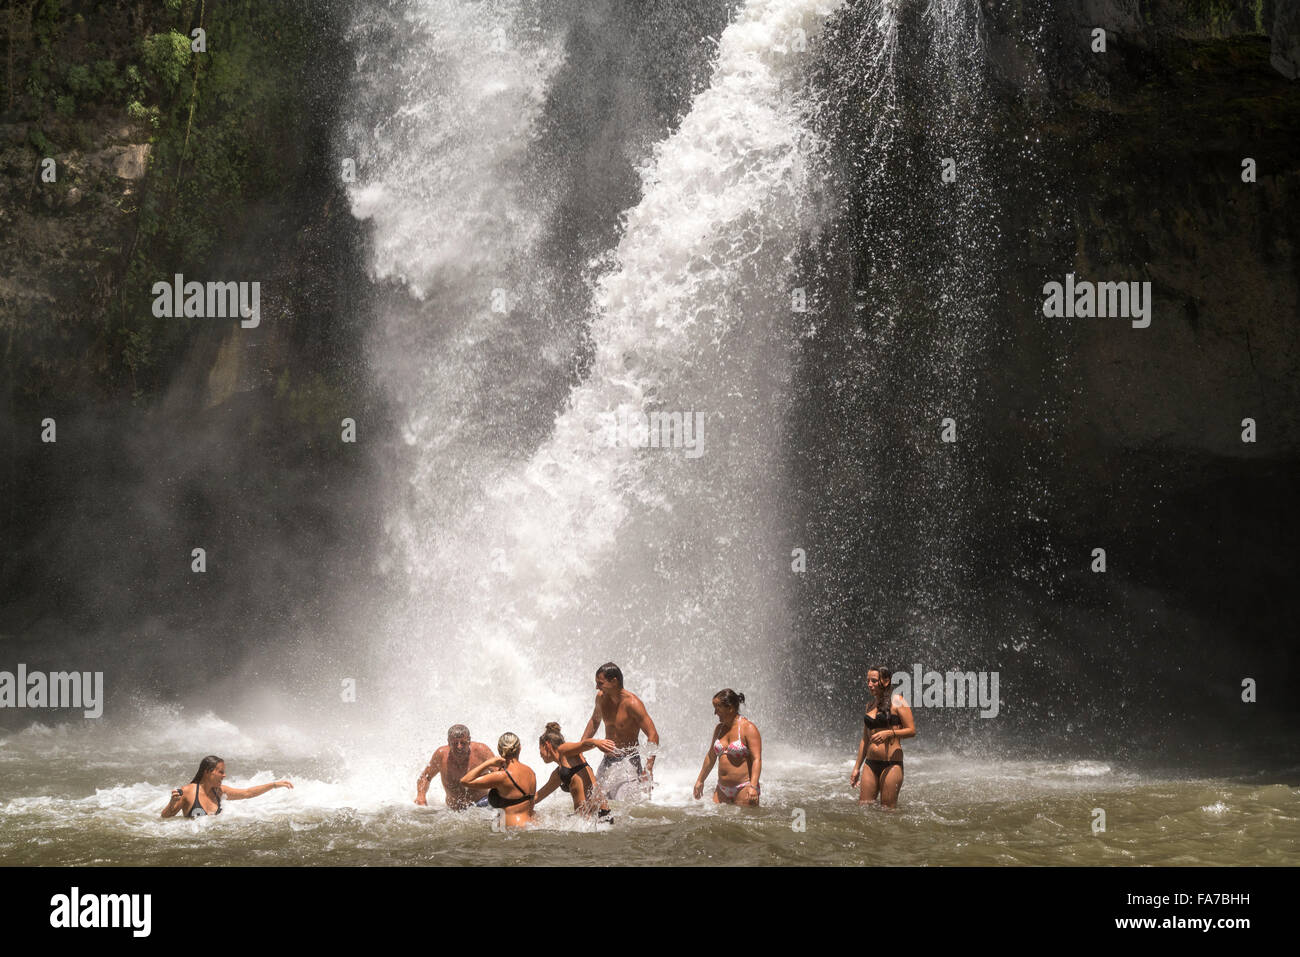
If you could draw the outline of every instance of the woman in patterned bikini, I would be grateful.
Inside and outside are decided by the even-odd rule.
[[[714,803],[736,804],[746,806],[758,806],[760,798],[761,750],[762,746],[760,733],[754,724],[739,714],[739,710],[745,699],[744,695],[725,688],[713,697],[714,712],[719,720],[694,789],[694,798],[702,798],[704,783],[716,762],[718,766],[718,778],[713,796]]]

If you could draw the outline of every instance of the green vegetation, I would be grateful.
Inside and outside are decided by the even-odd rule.
[[[1213,36],[1227,36],[1230,32],[1229,27],[1236,17],[1238,30],[1246,28],[1245,18],[1248,13],[1256,33],[1266,34],[1267,30],[1263,21],[1263,0],[1251,0],[1249,10],[1238,0],[1187,0],[1187,15],[1190,22],[1208,27]]]
[[[11,56],[0,85],[0,104],[27,124],[26,138],[36,158],[55,155],[62,169],[68,149],[95,150],[94,131],[114,129],[113,113],[136,128],[130,140],[151,144],[147,174],[126,199],[109,197],[123,212],[134,213],[135,236],[112,264],[114,291],[93,315],[95,349],[111,389],[146,399],[162,386],[195,332],[191,323],[153,318],[151,284],[179,272],[199,280],[209,279],[215,253],[256,247],[267,209],[290,205],[309,161],[310,126],[317,121],[303,67],[334,39],[325,4],[308,17],[294,0],[166,0],[162,3],[121,4],[115,0],[10,0],[11,11],[0,12],[0,49]],[[206,33],[206,52],[193,51],[191,33],[201,27]]]
[[[212,253],[236,240],[252,225],[244,220],[257,205],[286,200],[301,168],[303,95],[299,72],[314,39],[312,26],[257,4],[222,4],[204,22],[208,53],[191,53],[189,39],[174,31],[154,35],[143,42],[142,68],[155,97],[151,105],[133,101],[131,115],[155,127],[149,183],[141,200],[136,248],[128,269],[119,322],[134,333],[133,374],[138,377],[155,362],[169,360],[188,335],[182,324],[151,322],[151,282],[178,272],[198,278],[205,276]]]
[[[143,62],[147,71],[160,81],[165,94],[174,94],[179,87],[191,60],[190,39],[174,30],[170,30],[164,33],[155,34],[144,38],[141,45]]]

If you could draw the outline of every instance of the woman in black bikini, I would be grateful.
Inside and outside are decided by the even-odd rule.
[[[283,787],[293,789],[292,783],[286,779],[243,789],[227,786],[222,783],[226,773],[224,760],[214,755],[209,755],[202,759],[198,771],[190,783],[182,787],[173,789],[169,802],[160,815],[166,819],[180,812],[186,819],[221,814],[221,802],[223,798],[238,800],[256,797],[270,790]]]
[[[864,728],[850,781],[851,786],[860,786],[859,804],[873,804],[878,796],[884,808],[895,808],[903,780],[903,753],[898,741],[916,734],[912,711],[902,696],[892,693],[892,673],[886,668],[871,668],[868,673],[868,688],[873,700],[864,717]]]
[[[538,792],[534,804],[539,803],[558,788],[571,795],[575,810],[587,817],[596,814],[600,821],[612,821],[609,808],[589,765],[581,756],[583,752],[596,748],[607,754],[617,752],[617,747],[612,740],[588,738],[579,742],[565,743],[558,723],[550,722],[539,740],[539,748],[543,762],[557,764],[548,781]]]
[[[498,757],[489,758],[467,772],[461,780],[463,786],[471,789],[488,791],[488,800],[491,807],[504,810],[504,823],[506,827],[524,827],[532,822],[536,788],[536,776],[530,768],[519,761],[521,743],[517,735],[507,731],[498,740]],[[493,766],[502,769],[491,773],[483,773]]]

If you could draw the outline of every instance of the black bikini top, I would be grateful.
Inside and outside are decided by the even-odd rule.
[[[874,717],[864,715],[864,724],[867,729],[874,730],[882,730],[894,726],[901,726],[901,717],[890,709],[878,710]]]
[[[590,767],[585,761],[571,767],[558,766],[559,783],[560,789],[567,793],[570,789],[571,780],[573,776],[583,769],[589,769]]]
[[[201,816],[208,816],[208,812],[203,807],[200,800],[201,785],[196,785],[195,799],[190,811],[185,817],[194,818]],[[217,808],[213,815],[217,815],[221,813],[221,805],[220,796],[218,796],[217,803]]]
[[[491,789],[488,794],[489,805],[497,809],[509,807],[532,800],[534,795],[525,792],[504,767],[503,772],[522,796],[512,799],[503,798],[495,788]]]

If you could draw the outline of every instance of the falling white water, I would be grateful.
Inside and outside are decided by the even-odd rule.
[[[396,581],[414,582],[431,540],[440,536],[480,494],[481,476],[518,454],[506,443],[486,438],[511,429],[521,408],[536,407],[535,395],[565,376],[576,338],[522,322],[523,309],[550,280],[534,251],[553,207],[547,177],[530,166],[528,153],[551,81],[564,60],[562,31],[539,20],[528,3],[506,0],[390,0],[384,6],[360,5],[351,36],[357,49],[356,86],[338,148],[357,162],[357,181],[349,190],[354,215],[372,223],[370,272],[376,280],[401,285],[380,298],[380,314],[369,335],[368,357],[375,376],[399,417],[400,439],[411,453],[389,464],[389,547],[382,570]]]
[[[377,11],[369,4],[351,33],[358,47],[356,98],[345,136],[361,175],[350,193],[354,216],[374,221],[371,273],[376,279],[399,278],[417,300],[465,276],[482,279],[497,264],[528,254],[542,227],[544,207],[526,193],[525,154],[551,78],[562,63],[561,38],[530,19],[525,2],[475,2],[464,0],[392,0]]]
[[[370,176],[353,192],[354,211],[375,221],[375,277],[403,276],[412,294],[385,317],[372,362],[404,414],[412,450],[407,471],[394,475],[393,574],[406,577],[412,600],[393,613],[376,648],[397,725],[409,734],[464,720],[486,741],[510,726],[527,738],[552,719],[576,735],[590,712],[594,669],[605,660],[616,660],[657,717],[667,746],[709,733],[712,693],[726,685],[745,692],[757,720],[778,714],[780,652],[789,635],[784,596],[794,543],[781,532],[782,436],[796,254],[807,219],[803,199],[808,136],[798,81],[811,56],[806,42],[838,4],[815,0],[751,0],[720,36],[712,82],[642,168],[643,199],[626,213],[622,240],[593,268],[588,370],[553,416],[513,431],[485,423],[471,389],[512,394],[530,387],[528,368],[485,368],[479,351],[521,318],[489,312],[486,294],[498,276],[536,276],[531,247],[545,214],[545,198],[521,193],[531,118],[559,56],[539,36],[487,63],[477,29],[456,21],[468,44],[461,50],[430,26],[418,35],[433,43],[408,73],[397,67],[378,86],[396,83],[403,115],[431,123],[439,105],[498,78],[506,88],[469,98],[469,118],[443,131],[425,131],[420,122],[376,127]],[[621,410],[701,415],[703,453],[609,445],[608,416]],[[479,297],[480,320],[444,315],[446,302],[461,307]],[[541,342],[565,362],[575,342]],[[455,234],[432,229],[442,215],[455,222]],[[427,333],[443,322],[460,326],[451,336]]]

